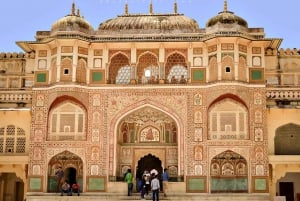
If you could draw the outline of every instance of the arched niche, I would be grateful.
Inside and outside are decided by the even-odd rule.
[[[241,155],[230,150],[226,150],[212,158],[210,166],[210,172],[211,180],[210,185],[212,193],[235,193],[248,192],[248,167],[246,159]]]
[[[275,132],[275,140],[274,138],[275,144],[275,154],[278,155],[299,155],[300,153],[300,143],[299,145],[300,137],[300,125],[294,124],[295,123],[291,123],[283,125],[277,128]]]
[[[81,158],[75,154],[69,151],[66,150],[52,157],[48,164],[48,175],[47,191],[50,192],[57,192],[59,189],[59,185],[64,181],[66,181],[71,185],[76,182],[80,184],[81,188],[83,187],[83,162]],[[57,172],[59,171],[62,170],[63,172],[63,176],[61,180],[59,180],[57,176]]]

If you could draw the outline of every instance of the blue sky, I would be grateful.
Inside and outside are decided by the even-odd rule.
[[[36,31],[50,30],[53,23],[71,12],[71,6],[74,1],[76,5],[76,9],[79,8],[80,12],[93,27],[97,29],[100,23],[108,19],[124,14],[124,6],[127,1],[129,8],[129,13],[148,13],[150,2],[152,1],[154,13],[173,13],[173,5],[175,0],[9,0],[1,2],[0,21],[1,32],[0,33],[0,52],[19,52],[23,51],[14,43],[17,41],[31,41],[35,40]],[[264,27],[267,38],[282,38],[283,40],[281,47],[285,49],[288,48],[295,48],[300,49],[300,22],[297,16],[300,4],[300,0],[228,0],[228,10],[247,20],[249,27]],[[196,20],[201,28],[204,28],[207,21],[212,17],[216,15],[223,10],[223,6],[224,0],[177,0],[178,8],[178,13],[181,13]]]

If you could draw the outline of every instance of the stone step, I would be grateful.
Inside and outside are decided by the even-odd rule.
[[[73,194],[73,196],[62,196],[58,193],[54,194],[46,193],[44,194],[35,194],[27,195],[26,201],[97,201],[106,201],[129,200],[141,200],[140,194],[136,193],[131,196],[123,195],[125,194],[111,193],[83,193],[79,196]],[[167,200],[186,201],[270,201],[270,197],[269,194],[197,194],[185,193],[169,195],[165,198],[161,192],[160,197],[161,201]],[[152,200],[150,196],[146,196],[146,200]]]

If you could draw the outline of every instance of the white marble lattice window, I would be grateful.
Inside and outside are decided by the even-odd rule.
[[[179,65],[175,65],[177,66],[173,66],[171,69],[169,74],[167,78],[169,81],[170,83],[171,81],[173,76],[175,77],[178,82],[180,82],[181,77],[184,76],[184,80],[185,78],[187,81],[188,72],[186,67]]]
[[[116,80],[116,84],[128,84],[130,83],[131,67],[129,66],[123,66],[125,67],[120,68],[117,75]]]

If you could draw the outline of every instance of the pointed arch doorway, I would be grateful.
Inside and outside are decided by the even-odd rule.
[[[173,171],[172,177],[176,177],[178,174],[178,164],[179,159],[178,154],[179,136],[179,124],[170,114],[152,105],[147,104],[123,116],[119,121],[117,125],[117,145],[116,149],[117,153],[116,168],[117,181],[123,181],[123,176],[127,169],[131,168],[136,178],[140,177],[143,171],[151,168],[149,160],[156,164],[160,164],[154,167],[160,170],[164,168],[172,167]],[[144,166],[141,164],[148,164]],[[140,167],[137,172],[137,168]]]
[[[162,173],[163,168],[162,165],[162,161],[157,157],[151,154],[147,154],[149,155],[146,155],[139,160],[136,169],[136,177],[138,178],[142,178],[142,176],[145,170],[149,171],[149,173],[152,169],[156,169],[158,171],[158,175],[161,175]]]

